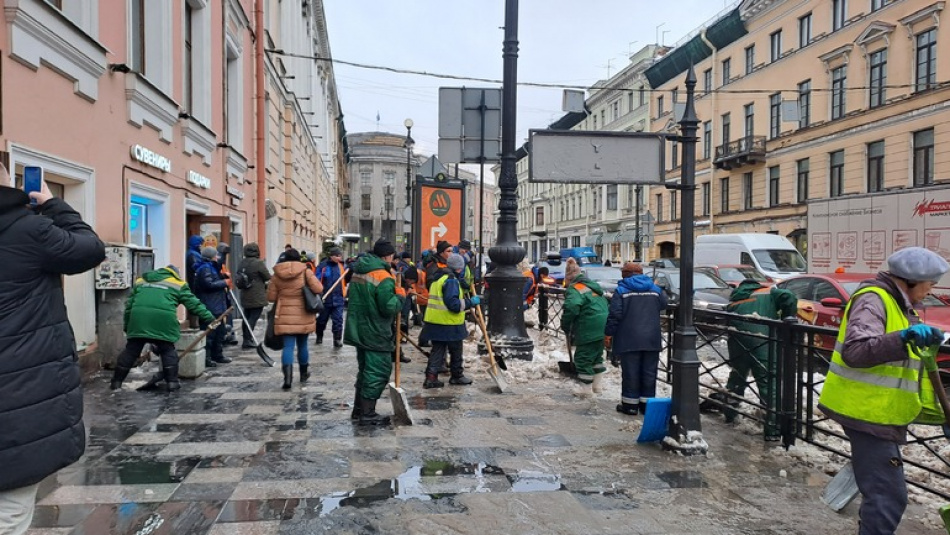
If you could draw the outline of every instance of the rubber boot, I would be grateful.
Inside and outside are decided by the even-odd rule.
[[[468,385],[472,384],[472,380],[464,375],[464,373],[457,374],[453,374],[448,382],[453,385]]]
[[[377,401],[374,399],[360,398],[361,414],[359,420],[359,425],[364,426],[390,425],[390,417],[379,415],[375,409]]]
[[[300,383],[306,383],[310,376],[309,371],[309,364],[300,364],[299,366],[300,378]]]
[[[321,345],[323,342],[323,333],[317,333],[315,342],[317,345]]]
[[[405,353],[407,352],[401,352],[400,357],[400,362],[403,363],[411,363],[412,361],[410,357]]]
[[[438,374],[433,374],[427,373],[423,388],[427,389],[434,388],[440,388],[444,387],[444,383],[438,379]]]
[[[145,391],[152,390],[156,389],[158,384],[164,380],[164,376],[163,372],[156,372],[146,383],[136,390]]]
[[[180,390],[181,386],[179,381],[178,372],[178,365],[173,365],[171,366],[167,366],[163,368],[164,380],[165,378],[167,392],[172,392]]]
[[[350,420],[359,420],[362,413],[360,402],[360,390],[358,386],[355,388],[355,392],[353,404],[353,409],[350,416]]]
[[[603,379],[604,373],[598,373],[594,375],[592,386],[592,393],[602,393],[604,389],[603,388]]]
[[[593,396],[592,385],[591,383],[580,382],[580,383],[573,391],[573,395],[576,397],[585,398],[589,398]]]
[[[293,375],[293,365],[283,365],[282,369],[284,381],[281,389],[288,390],[291,388]]]
[[[113,390],[120,389],[124,381],[130,372],[130,368],[115,367],[113,378],[111,379],[110,389]]]
[[[342,337],[337,337],[335,336],[333,340],[333,344],[334,348],[342,348],[343,346]]]
[[[636,416],[639,412],[639,404],[633,404],[621,403],[616,406],[616,411],[624,414]]]

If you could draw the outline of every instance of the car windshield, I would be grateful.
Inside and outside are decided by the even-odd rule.
[[[619,268],[607,267],[588,267],[585,271],[589,278],[596,281],[617,281],[621,279],[621,271]]]
[[[747,279],[751,279],[760,282],[765,282],[768,280],[763,274],[753,267],[723,267],[718,269],[719,277],[726,281],[736,282],[740,282]]]
[[[601,263],[597,257],[578,257],[580,258],[574,257],[580,267],[581,266],[596,264]]]
[[[753,250],[752,253],[763,269],[771,271],[784,272],[796,272],[805,273],[807,265],[804,259],[797,250],[771,249],[762,249],[758,250]]]
[[[705,273],[699,272],[695,272],[693,276],[693,283],[694,289],[727,289],[731,288],[730,286],[718,277]],[[673,273],[669,273],[669,279],[674,290],[678,290],[679,286],[679,275],[678,271]]]

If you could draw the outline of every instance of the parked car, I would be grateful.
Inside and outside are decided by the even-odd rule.
[[[749,265],[735,265],[721,264],[719,265],[708,265],[696,266],[696,270],[713,274],[725,281],[731,286],[736,287],[745,280],[751,279],[766,285],[770,285],[775,281],[763,273],[753,266]]]
[[[549,271],[549,276],[553,278],[558,285],[562,284],[564,279],[566,266],[566,259],[562,259],[561,255],[556,251],[550,251],[545,254],[545,259],[537,263],[537,267],[547,267]]]
[[[846,306],[853,292],[857,290],[863,281],[874,279],[876,275],[872,273],[829,273],[802,275],[777,283],[777,287],[789,290],[799,298],[798,307],[800,320],[811,324],[839,329]],[[950,333],[950,305],[929,294],[917,309],[922,321]],[[814,343],[819,347],[830,352],[835,345],[835,336],[827,336],[817,335]],[[950,362],[950,355],[941,355],[937,360]]]
[[[566,262],[568,258],[574,258],[580,267],[589,266],[603,266],[602,262],[592,247],[573,247],[571,248],[564,248],[560,249],[559,254],[563,262]]]
[[[611,294],[615,291],[618,284],[622,277],[620,268],[614,267],[590,266],[582,268],[582,273],[595,282],[597,282],[605,292]]]
[[[660,259],[655,259],[649,262],[648,266],[656,268],[673,269],[678,269],[680,264],[679,258],[658,258]]]
[[[698,310],[724,310],[729,301],[729,296],[733,289],[724,281],[718,277],[708,273],[696,271],[693,275],[694,294],[693,298],[694,308]],[[678,304],[680,296],[680,269],[666,269],[654,268],[646,271],[656,284],[667,293],[671,305]]]

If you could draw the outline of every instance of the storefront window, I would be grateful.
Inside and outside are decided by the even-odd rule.
[[[136,245],[143,247],[148,246],[148,205],[134,200],[129,204],[129,217],[128,221],[130,242]]]

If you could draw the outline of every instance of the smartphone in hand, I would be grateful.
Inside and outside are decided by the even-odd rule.
[[[23,179],[24,191],[28,194],[32,192],[38,192],[42,191],[42,177],[43,171],[41,167],[35,166],[24,166]],[[36,201],[31,198],[31,204],[35,205]]]

